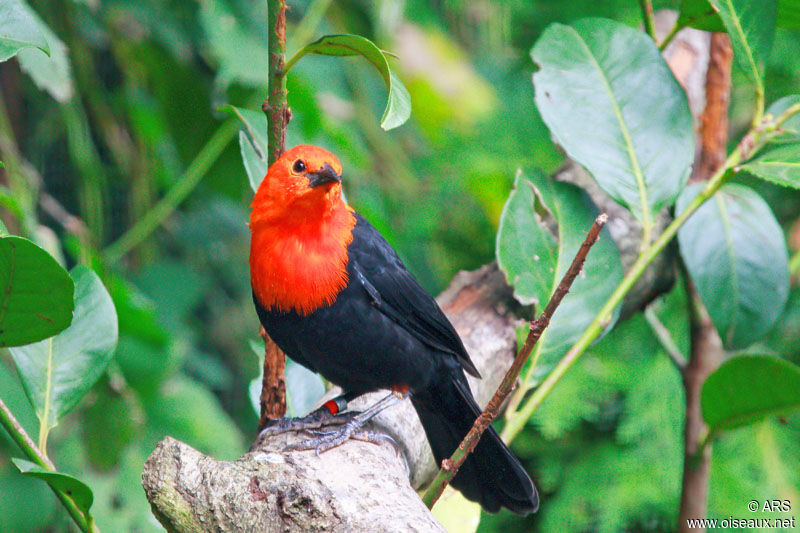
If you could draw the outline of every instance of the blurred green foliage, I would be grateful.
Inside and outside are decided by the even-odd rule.
[[[262,0],[31,0],[30,5],[55,34],[46,36],[54,58],[48,75],[28,77],[44,55],[32,48],[0,66],[0,100],[14,134],[0,137],[4,182],[16,179],[9,171],[15,150],[31,164],[15,166],[28,184],[28,193],[0,197],[3,219],[10,232],[27,236],[70,265],[82,258],[95,266],[109,290],[119,317],[120,340],[109,370],[87,396],[51,433],[49,453],[61,471],[77,475],[95,491],[94,516],[104,531],[159,531],[140,486],[141,466],[160,438],[169,434],[219,458],[234,458],[245,450],[258,422],[247,391],[260,366],[249,345],[258,330],[248,282],[248,207],[252,194],[233,133],[217,140],[225,147],[184,202],[169,207],[165,223],[119,260],[105,261],[103,251],[145,216],[166,192],[183,181],[195,158],[227,117],[217,109],[225,104],[257,110],[266,92],[266,3]],[[536,167],[551,173],[563,161],[533,103],[531,46],[549,23],[601,15],[635,27],[641,20],[636,0],[380,1],[333,1],[318,20],[303,18],[315,2],[289,1],[288,53],[325,33],[356,33],[399,56],[389,62],[411,92],[411,122],[387,134],[378,125],[385,101],[384,81],[362,60],[306,56],[288,77],[289,101],[293,113],[286,144],[313,143],[330,149],[343,160],[347,200],[385,235],[425,286],[434,293],[442,289],[458,269],[472,269],[493,259],[497,224],[517,168]],[[680,377],[641,316],[634,316],[597,343],[557,387],[513,446],[543,490],[541,512],[523,521],[507,513],[481,517],[481,531],[566,531],[673,530],[681,488],[683,403]],[[800,459],[800,414],[779,422],[771,420],[727,434],[716,443],[711,484],[710,516],[743,516],[749,499],[786,498],[799,507]],[[19,454],[4,432],[0,432],[0,531],[66,531],[69,519],[43,484],[21,477],[6,458]],[[767,103],[798,89],[800,32],[782,29],[776,35],[765,84]],[[800,290],[795,286],[775,330],[750,351],[776,354],[800,363]],[[798,192],[742,177],[766,199],[797,247]],[[31,435],[39,428],[7,353],[0,353],[1,395]],[[660,301],[659,313],[683,350],[687,350],[686,296],[677,289]],[[748,126],[753,108],[752,82],[734,66],[732,139]],[[57,206],[85,221],[85,232]],[[678,7],[680,0],[664,0],[654,7]]]

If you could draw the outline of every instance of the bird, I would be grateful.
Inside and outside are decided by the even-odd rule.
[[[303,429],[338,416],[348,402],[364,393],[384,390],[407,394],[420,419],[437,464],[450,457],[481,412],[469,388],[465,373],[480,377],[461,340],[442,310],[405,266],[395,250],[369,222],[344,201],[342,194],[342,167],[338,158],[327,150],[311,145],[298,145],[284,152],[269,168],[254,197],[249,223],[251,232],[250,262],[252,294],[259,320],[269,337],[293,360],[342,388],[344,394],[302,419],[283,419],[272,427],[276,431]],[[477,502],[489,513],[504,507],[523,516],[537,511],[540,497],[531,478],[490,425],[450,483],[469,500]],[[342,432],[329,431],[314,442],[324,450],[343,441],[368,417],[389,405],[383,401],[360,416],[351,417]]]

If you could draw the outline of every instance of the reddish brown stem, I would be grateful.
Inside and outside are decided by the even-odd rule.
[[[268,150],[267,159],[269,166],[278,159],[285,149],[285,139],[286,131],[291,115],[288,107],[286,81],[283,71],[286,46],[286,0],[268,0],[269,56],[268,76],[269,94],[262,107],[268,119]],[[262,391],[260,398],[261,417],[259,425],[259,432],[265,425],[267,420],[284,416],[286,409],[286,391],[284,375],[285,355],[262,329],[262,336],[265,342],[265,352]]]
[[[265,360],[260,401],[260,419],[258,429],[259,431],[266,427],[268,420],[283,417],[286,412],[286,387],[284,375],[285,365],[285,355],[269,337],[262,327],[260,334],[265,342]]]
[[[582,269],[589,250],[599,238],[599,233],[607,221],[607,215],[601,214],[596,219],[587,236],[542,313],[538,318],[531,322],[530,330],[526,339],[494,395],[484,410],[478,417],[469,431],[451,457],[442,461],[441,469],[422,499],[430,509],[441,495],[447,485],[457,472],[479,441],[482,434],[497,416],[504,401],[512,391],[522,368],[564,297],[568,293],[573,282]]]
[[[728,111],[730,96],[732,52],[729,36],[724,33],[714,33],[711,38],[709,63],[706,78],[706,105],[701,117],[701,156],[693,177],[696,181],[707,181],[714,171],[722,165],[726,157],[727,151]]]
[[[709,374],[719,366],[724,356],[723,345],[709,316],[693,287],[689,283],[689,290],[692,301],[692,339],[690,359],[683,373],[686,402],[686,419],[684,431],[685,446],[683,476],[678,532],[698,531],[696,528],[689,529],[687,520],[706,517],[707,509],[711,453],[710,444],[701,450],[701,444],[708,430],[703,420],[700,403],[702,385]],[[705,182],[725,161],[726,153],[729,99],[730,95],[732,51],[728,34],[714,33],[711,39],[709,64],[706,76],[706,105],[701,118],[701,154],[692,179]]]

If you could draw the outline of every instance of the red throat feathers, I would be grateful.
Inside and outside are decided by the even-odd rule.
[[[306,316],[321,306],[330,305],[348,282],[346,267],[348,260],[347,248],[353,238],[352,231],[356,223],[352,210],[341,198],[341,164],[335,156],[326,150],[310,145],[299,145],[287,151],[270,167],[253,200],[250,220],[251,238],[250,267],[252,288],[260,304],[266,308],[284,312],[293,311]]]

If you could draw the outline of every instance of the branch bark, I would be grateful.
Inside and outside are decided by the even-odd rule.
[[[268,0],[268,36],[269,53],[268,78],[269,90],[267,98],[261,106],[267,117],[268,123],[268,149],[267,159],[268,165],[272,165],[285,150],[285,139],[286,131],[291,115],[288,107],[286,78],[283,73],[286,48],[286,0]],[[286,412],[285,357],[283,353],[262,328],[260,334],[265,342],[265,353],[263,371],[262,391],[260,397],[260,419],[258,429],[264,429],[268,420],[284,416]]]
[[[168,531],[414,531],[443,531],[414,491],[430,482],[437,470],[423,430],[410,401],[405,401],[375,416],[372,428],[393,436],[403,454],[399,456],[391,445],[350,441],[317,457],[312,451],[282,451],[286,444],[308,438],[303,434],[286,434],[255,443],[253,449],[235,461],[218,461],[168,437],[161,442],[145,464],[142,482],[154,513]],[[498,386],[516,351],[517,305],[501,273],[493,263],[476,271],[459,273],[438,301],[454,325],[484,379],[467,378],[479,404],[484,406]],[[357,399],[349,405],[354,409],[362,409],[385,394],[377,393]],[[320,404],[340,393],[335,388],[321,400]]]
[[[708,430],[702,418],[700,402],[701,389],[705,380],[724,360],[724,351],[722,342],[708,314],[691,284],[689,290],[692,302],[691,352],[689,361],[683,373],[686,402],[686,419],[684,431],[685,446],[683,476],[678,532],[689,532],[688,519],[704,518],[707,514],[711,453],[711,443],[701,450],[702,442]],[[706,181],[725,160],[726,154],[729,97],[730,96],[732,51],[728,34],[716,33],[711,36],[709,65],[706,77],[706,106],[701,118],[701,156],[695,167],[694,180]]]

